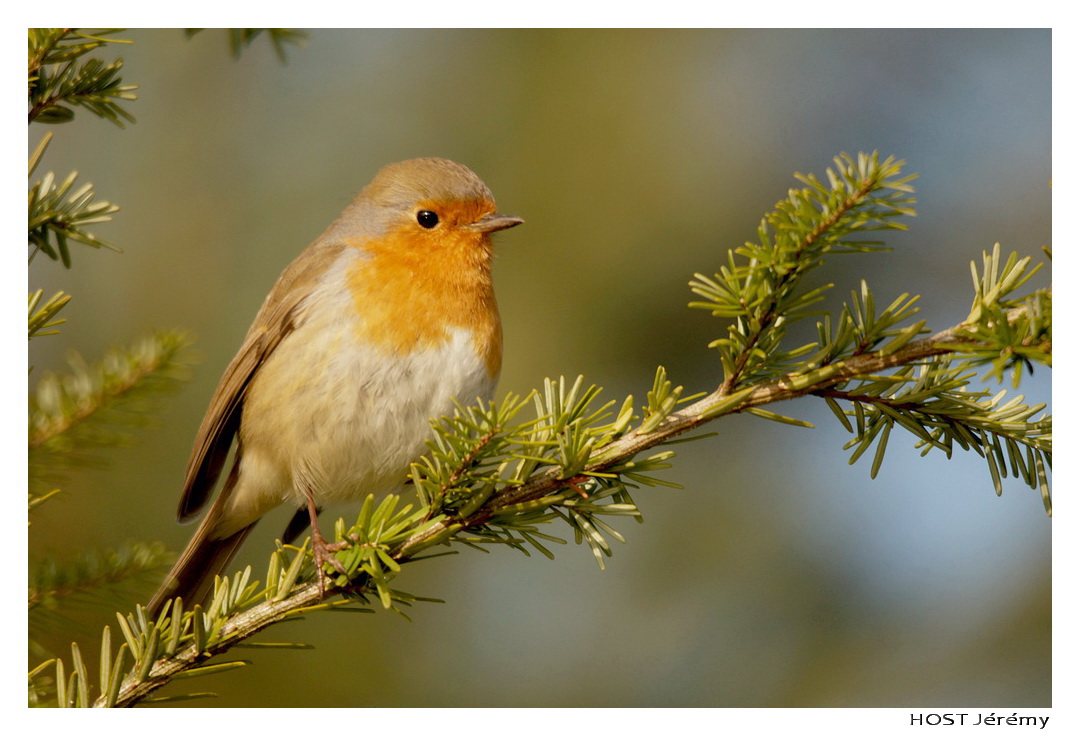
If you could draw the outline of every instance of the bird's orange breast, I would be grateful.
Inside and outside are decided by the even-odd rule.
[[[461,327],[472,332],[478,356],[484,363],[490,376],[497,376],[501,367],[502,335],[491,275],[491,243],[486,234],[448,227],[441,231],[420,231],[410,223],[375,239],[358,240],[352,245],[363,250],[367,257],[355,260],[347,275],[347,281],[359,318],[357,328],[360,339],[391,354],[406,354],[413,350],[439,346],[449,339],[451,330]]]

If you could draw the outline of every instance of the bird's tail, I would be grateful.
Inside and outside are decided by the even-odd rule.
[[[239,464],[237,460],[217,499],[200,523],[188,544],[147,606],[149,612],[156,617],[167,600],[182,596],[186,608],[204,602],[213,589],[215,576],[222,574],[254,526],[255,522],[226,537],[215,539],[211,535],[223,511],[228,497],[237,480]]]
[[[186,607],[204,602],[213,589],[215,576],[222,574],[254,526],[250,525],[223,539],[210,539],[203,529],[206,525],[204,521],[147,606],[150,615],[157,615],[168,600],[182,596]]]

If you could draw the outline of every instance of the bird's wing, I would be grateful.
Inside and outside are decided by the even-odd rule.
[[[182,521],[188,520],[198,513],[206,503],[219,476],[240,423],[241,411],[247,388],[258,369],[289,334],[303,322],[305,302],[317,280],[340,254],[344,246],[335,244],[320,244],[311,247],[286,268],[277,281],[261,307],[238,352],[227,367],[211,399],[209,407],[196,435],[192,454],[188,463],[177,517]],[[222,492],[227,494],[232,486],[228,485]]]

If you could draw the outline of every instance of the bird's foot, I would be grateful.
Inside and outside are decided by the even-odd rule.
[[[340,574],[346,574],[345,568],[335,555],[336,552],[349,546],[348,542],[328,543],[319,530],[317,525],[312,524],[312,549],[320,590],[320,596],[325,598],[327,583],[330,577],[325,571],[325,565],[329,564]]]
[[[589,498],[588,493],[578,484],[588,479],[587,476],[580,475],[564,481],[565,485],[586,500]]]

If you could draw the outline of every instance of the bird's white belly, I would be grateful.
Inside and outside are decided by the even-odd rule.
[[[430,419],[452,412],[454,397],[466,404],[492,395],[496,379],[489,376],[470,330],[449,329],[447,340],[439,346],[418,348],[400,355],[357,344],[353,321],[336,319],[321,324],[309,320],[286,338],[259,369],[245,397],[240,432],[241,461],[239,479],[214,536],[228,534],[251,523],[282,502],[297,506],[306,505],[305,487],[309,487],[317,504],[360,500],[369,493],[382,494],[399,488],[406,479],[409,464],[423,454],[425,440],[431,436]]]

